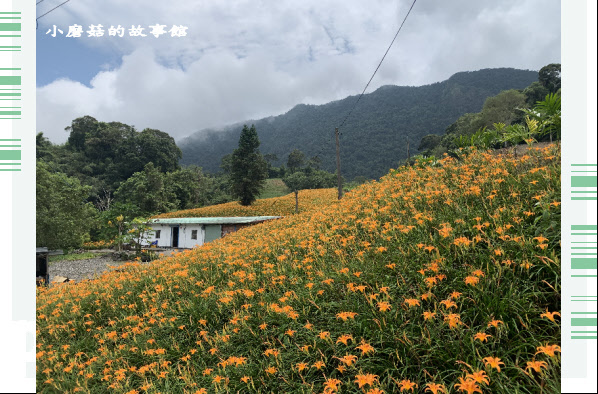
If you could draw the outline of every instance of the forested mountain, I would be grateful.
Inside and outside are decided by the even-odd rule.
[[[414,155],[422,137],[429,134],[443,134],[448,126],[464,114],[480,111],[486,99],[508,89],[523,89],[538,80],[538,72],[508,68],[501,68],[457,73],[445,81],[418,87],[386,85],[363,97],[340,130],[342,174],[348,180],[360,175],[370,178],[377,178],[387,173],[388,169],[397,167],[398,162],[407,158],[407,143],[409,142],[411,155]],[[323,169],[331,171],[335,170],[335,154],[334,131],[348,114],[359,96],[350,96],[341,100],[322,105],[311,105],[299,104],[285,114],[228,126],[221,130],[204,129],[179,142],[183,155],[181,164],[195,164],[210,172],[217,172],[223,156],[231,153],[237,146],[243,123],[255,125],[261,142],[260,151],[264,154],[275,154],[280,160],[275,165],[285,163],[289,153],[295,149],[300,149],[309,157],[320,156]]]

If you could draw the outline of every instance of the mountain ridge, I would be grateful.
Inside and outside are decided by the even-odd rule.
[[[359,175],[377,179],[407,157],[407,142],[409,142],[411,155],[416,154],[420,139],[427,134],[443,134],[446,128],[464,114],[480,111],[486,98],[496,95],[502,90],[523,89],[538,79],[538,71],[512,69],[511,67],[458,72],[446,80],[422,86],[407,86],[383,85],[372,92],[365,94],[346,121],[340,132],[342,174],[347,180]],[[181,140],[180,146],[183,153],[182,165],[196,164],[209,172],[218,172],[221,157],[236,149],[243,124],[255,124],[261,143],[260,149],[263,154],[276,154],[279,159],[274,165],[285,164],[288,154],[294,149],[300,149],[309,157],[316,155],[321,158],[323,170],[335,171],[335,154],[334,131],[347,115],[359,94],[319,105],[299,103],[285,113],[254,120],[243,121],[218,129],[203,129]]]

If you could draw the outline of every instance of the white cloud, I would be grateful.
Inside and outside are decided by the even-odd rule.
[[[299,103],[320,104],[360,92],[376,67],[412,2],[340,0],[328,1],[200,1],[184,0],[161,2],[107,0],[100,2],[72,2],[40,20],[40,30],[55,24],[65,26],[75,24],[132,25],[174,24],[188,26],[188,36],[179,38],[164,37],[80,38],[84,42],[101,50],[109,47],[123,53],[122,65],[114,69],[102,68],[87,87],[79,82],[61,79],[38,89],[37,102],[38,129],[55,142],[64,142],[68,136],[64,129],[76,117],[90,115],[104,121],[119,121],[141,128],[150,127],[166,131],[178,139],[197,130],[282,113]],[[453,1],[423,1],[416,4],[399,37],[369,88],[368,92],[384,84],[419,85],[446,79],[455,72],[492,67],[513,67],[536,70],[548,63],[560,61],[560,2],[556,0],[500,1],[457,0]]]

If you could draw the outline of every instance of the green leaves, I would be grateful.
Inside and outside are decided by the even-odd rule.
[[[231,160],[231,172],[230,176],[231,186],[231,191],[234,197],[239,198],[242,205],[247,206],[254,202],[262,189],[266,178],[268,166],[258,149],[260,144],[256,129],[253,125],[249,128],[244,125],[239,141],[239,147],[233,152]]]
[[[87,186],[82,186],[78,180],[61,173],[51,173],[49,166],[42,162],[38,162],[36,168],[36,246],[52,249],[72,249],[79,248],[89,235],[89,231],[95,224],[96,211],[92,204],[85,202],[91,187]]]
[[[161,212],[165,212],[170,210],[176,208],[175,198],[174,194],[165,184],[165,175],[162,173],[150,162],[145,167],[143,171],[135,173],[131,177],[121,184],[115,194],[120,201],[133,204],[138,206],[143,213],[150,214]]]
[[[551,93],[547,95],[543,101],[538,101],[532,110],[524,110],[525,114],[530,118],[538,122],[538,128],[537,132],[540,137],[543,137],[548,135],[552,138],[553,134],[558,139],[560,139],[561,127],[561,99],[560,94]]]
[[[552,93],[556,93],[560,89],[561,85],[561,64],[549,64],[549,65],[542,67],[539,72],[539,82]]]

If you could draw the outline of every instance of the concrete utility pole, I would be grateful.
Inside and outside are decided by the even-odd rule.
[[[338,191],[338,199],[340,200],[342,197],[342,183],[341,179],[340,158],[340,152],[339,137],[339,133],[338,128],[335,128],[336,150],[336,161],[337,169]]]

